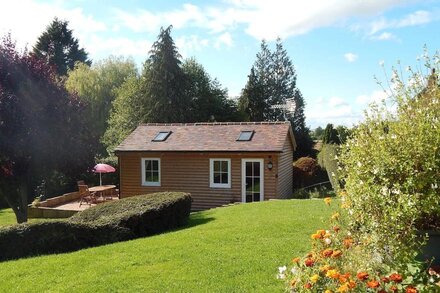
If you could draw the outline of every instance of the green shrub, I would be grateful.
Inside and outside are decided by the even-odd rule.
[[[78,250],[84,248],[101,245],[134,238],[130,230],[121,227],[105,225],[106,226],[99,226],[91,224],[84,224],[74,223],[67,221],[48,221],[46,222],[16,225],[0,229],[0,261],[44,254],[55,253],[60,253]]]
[[[323,182],[328,181],[325,171],[320,167],[315,159],[308,157],[301,157],[293,163],[293,185],[294,189],[306,187],[319,183]]]
[[[191,208],[191,198],[188,193],[172,192],[162,192],[126,198],[118,201],[105,203],[86,210],[71,217],[70,221],[74,223],[92,223],[96,225],[113,225],[128,229],[137,237],[146,236],[184,225],[188,219]]]
[[[341,186],[340,174],[340,170],[338,166],[338,156],[340,152],[340,146],[335,144],[324,144],[318,156],[318,162],[320,166],[326,170],[329,180],[331,183],[333,190],[337,191],[340,190]]]
[[[43,254],[59,253],[78,250],[84,248],[137,238],[158,233],[184,225],[187,221],[191,210],[191,198],[189,194],[177,192],[163,192],[138,196],[101,204],[79,213],[67,220],[50,221],[38,223],[16,225],[0,229],[0,261]]]
[[[398,73],[394,71],[392,80],[395,93],[392,102],[397,106],[396,110],[387,110],[385,106],[372,105],[364,121],[354,131],[353,137],[348,142],[342,158],[345,169],[345,185],[352,227],[364,236],[370,244],[372,255],[378,256],[367,259],[374,265],[390,264],[404,266],[413,258],[419,248],[418,229],[433,228],[440,228],[440,93],[437,75],[434,73],[427,77],[417,73],[410,77],[409,84],[404,84],[400,79]],[[438,227],[428,227],[434,222]],[[440,56],[436,55],[437,65]]]

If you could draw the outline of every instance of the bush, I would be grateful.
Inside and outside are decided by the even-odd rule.
[[[318,164],[316,160],[312,158],[308,157],[302,157],[293,163],[293,184],[295,189],[298,188],[308,187],[308,186],[323,182],[328,180],[328,179],[325,173]]]
[[[113,225],[130,230],[136,237],[140,237],[149,235],[184,225],[188,219],[191,208],[191,198],[188,193],[172,192],[163,192],[126,198],[118,201],[105,203],[86,210],[71,217],[70,221],[74,223],[92,223],[96,225]]]
[[[333,144],[324,144],[318,156],[318,162],[320,166],[326,170],[329,180],[331,183],[332,187],[336,192],[340,190],[342,183],[340,179],[340,174],[338,166],[338,155],[340,151],[340,146]]]
[[[163,192],[132,197],[102,204],[88,209],[79,213],[67,220],[50,221],[38,223],[16,225],[0,229],[0,261],[43,254],[58,253],[73,251],[85,248],[127,240],[158,233],[184,225],[187,221],[191,210],[191,198],[189,194],[177,192]]]
[[[0,229],[0,261],[50,253],[60,253],[78,250],[84,248],[101,245],[134,238],[130,230],[121,227],[105,225],[106,226],[99,226],[91,224],[84,224],[74,223],[67,221],[50,221],[41,223],[23,224]]]
[[[368,238],[372,253],[380,255],[382,258],[370,258],[371,265],[391,264],[405,266],[409,258],[412,260],[420,247],[416,230],[430,228],[440,228],[440,111],[440,89],[437,75],[434,72],[427,77],[415,72],[406,85],[401,81],[397,71],[393,71],[392,87],[395,93],[391,100],[398,108],[394,110],[388,110],[385,105],[373,105],[367,114],[365,121],[356,128],[342,156],[342,161],[345,168],[345,185],[351,218],[351,226]],[[440,58],[437,53],[435,57],[438,66]],[[425,63],[429,66],[431,60],[427,59]],[[429,227],[429,224],[436,224],[436,227]]]

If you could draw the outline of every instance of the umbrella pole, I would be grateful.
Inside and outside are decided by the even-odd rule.
[[[100,171],[99,175],[100,173],[100,186],[102,186],[102,174]]]

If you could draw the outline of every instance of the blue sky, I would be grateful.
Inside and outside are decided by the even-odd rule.
[[[194,57],[229,90],[230,96],[238,96],[245,83],[263,37],[272,47],[277,35],[281,37],[296,68],[298,78],[297,85],[305,97],[307,123],[311,128],[328,123],[351,125],[362,119],[362,113],[369,102],[381,99],[386,95],[374,81],[373,75],[385,80],[383,68],[378,64],[383,61],[385,70],[390,73],[391,68],[399,59],[403,66],[417,66],[416,58],[421,55],[425,44],[432,53],[440,48],[440,1],[368,0],[359,1],[345,0],[304,1],[260,0],[187,1],[139,1],[135,0],[115,1],[58,0],[52,1],[21,0],[2,3],[0,22],[0,34],[11,33],[21,47],[31,47],[39,35],[55,16],[69,21],[75,35],[94,61],[112,55],[132,56],[139,65],[147,58],[151,44],[155,41],[161,26],[173,25],[172,35],[183,57]]]

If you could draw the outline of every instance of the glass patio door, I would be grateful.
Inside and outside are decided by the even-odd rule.
[[[264,186],[264,159],[242,159],[242,202],[250,202],[261,201],[263,200]]]

